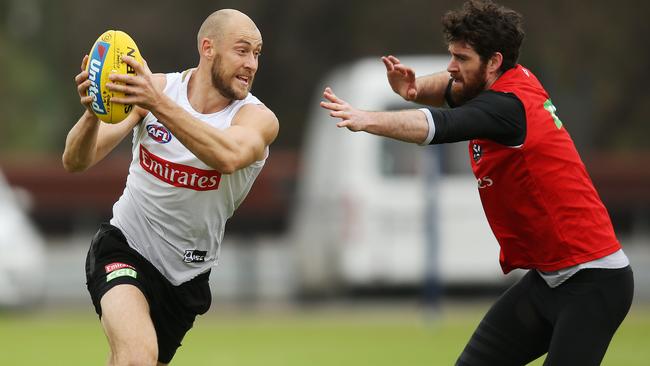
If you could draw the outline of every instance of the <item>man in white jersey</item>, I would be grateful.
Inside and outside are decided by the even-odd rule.
[[[114,207],[110,224],[102,224],[91,244],[86,263],[87,286],[110,346],[109,365],[164,365],[170,362],[184,335],[192,326],[195,316],[209,310],[211,298],[208,282],[210,268],[216,263],[226,222],[245,197],[268,157],[268,147],[277,136],[279,126],[276,116],[250,93],[262,46],[261,34],[252,20],[240,11],[224,9],[213,13],[204,21],[197,35],[200,60],[197,67],[180,73],[152,74],[145,62],[142,66],[129,56],[122,59],[137,71],[137,76],[111,75],[107,88],[125,93],[126,97],[114,98],[114,102],[136,105],[135,109],[123,122],[113,125],[101,123],[91,111],[91,97],[86,95],[90,82],[85,68],[88,57],[84,57],[80,73],[75,78],[80,99],[86,110],[68,134],[62,161],[65,169],[71,172],[85,171],[102,159],[133,130],[133,156],[124,192]]]

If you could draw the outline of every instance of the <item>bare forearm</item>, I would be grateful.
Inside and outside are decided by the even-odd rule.
[[[97,137],[100,123],[97,117],[89,111],[85,111],[78,121],[69,132],[66,139],[65,148],[62,158],[62,162],[65,169],[70,172],[78,172],[87,169],[93,162],[96,149]]]
[[[171,132],[177,139],[201,161],[222,173],[230,173],[237,168],[236,156],[237,146],[236,142],[228,139],[223,132],[197,120],[181,107],[176,104],[165,95],[156,109],[151,111]]]
[[[406,110],[402,111],[380,112],[367,112],[369,123],[362,129],[366,132],[373,134],[392,138],[407,142],[417,143],[420,144],[427,138],[429,130],[428,123],[425,114],[418,110]]]
[[[419,77],[416,79],[417,91],[417,96],[414,102],[425,105],[436,107],[444,106],[445,100],[445,92],[451,75],[446,71],[436,73]]]

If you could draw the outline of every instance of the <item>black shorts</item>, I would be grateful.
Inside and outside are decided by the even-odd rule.
[[[97,314],[101,317],[101,309],[100,300],[107,291],[120,284],[130,284],[140,289],[148,301],[152,321],[156,331],[158,346],[158,362],[170,363],[186,332],[192,327],[196,315],[204,314],[210,308],[211,296],[209,285],[209,271],[198,276],[193,279],[178,286],[174,286],[149,262],[141,255],[130,247],[121,231],[110,224],[102,224],[92,240],[86,260],[86,271],[87,287]]]
[[[634,289],[633,272],[629,266],[621,269],[582,269],[557,288],[550,288],[536,270],[530,270],[525,276],[502,295],[484,317],[457,361],[456,366],[482,365],[515,366],[525,365],[548,352],[544,365],[578,365],[583,366],[600,365],[611,339],[628,312],[632,301]]]

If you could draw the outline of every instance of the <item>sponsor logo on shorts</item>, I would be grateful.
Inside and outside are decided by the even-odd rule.
[[[133,278],[137,278],[137,271],[130,265],[124,263],[117,262],[105,265],[105,270],[107,274],[106,279],[106,283],[114,279],[119,277],[128,276]]]
[[[105,269],[106,273],[109,273],[114,271],[118,269],[126,268],[130,268],[132,269],[134,268],[130,265],[123,263],[117,262],[116,262],[109,264],[105,265]]]
[[[147,150],[144,146],[140,145],[140,164],[143,169],[160,180],[174,186],[199,191],[205,191],[218,189],[221,177],[221,173],[215,170],[206,170],[172,162],[156,155]]]
[[[172,140],[172,135],[170,131],[162,125],[154,124],[150,124],[145,127],[149,136],[158,143],[165,144]]]
[[[195,250],[186,250],[183,257],[183,261],[187,263],[205,262],[205,256],[207,255],[207,251]]]

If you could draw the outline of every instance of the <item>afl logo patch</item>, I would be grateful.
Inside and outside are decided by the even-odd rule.
[[[154,140],[159,143],[164,144],[170,142],[172,138],[172,134],[165,127],[161,125],[150,124],[146,126],[146,128],[149,136]]]
[[[475,142],[472,146],[472,156],[475,163],[478,163],[482,156],[482,149],[480,145],[476,143]]]

